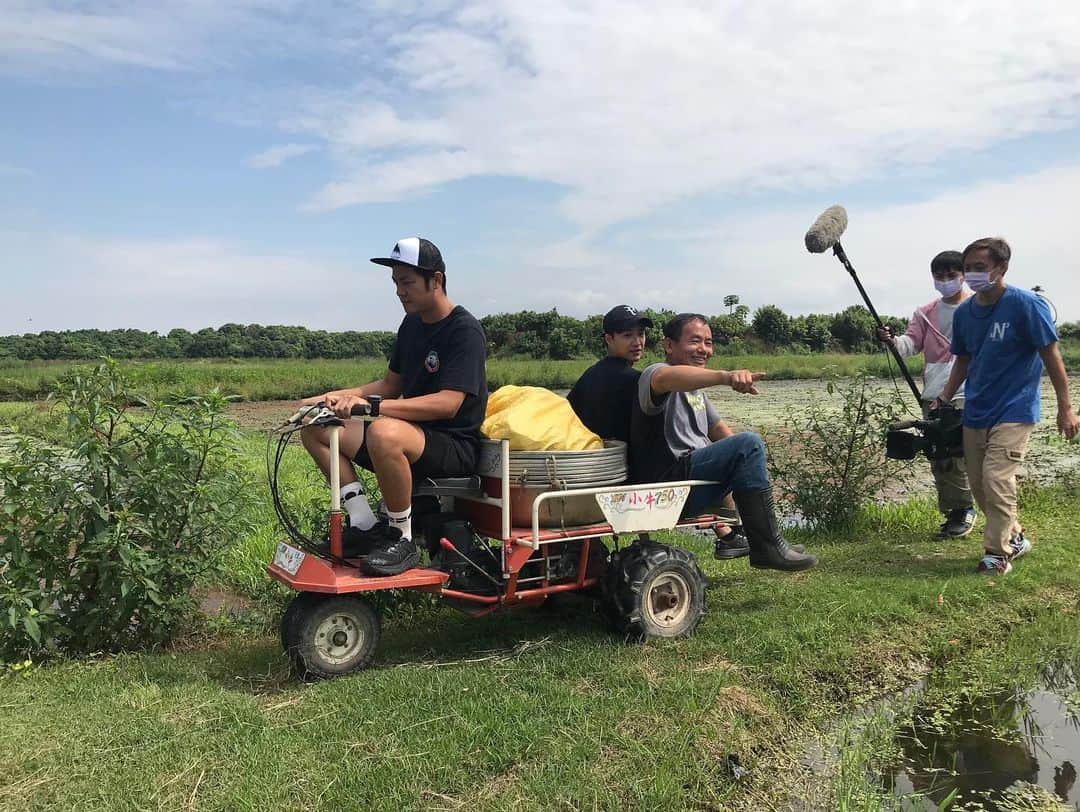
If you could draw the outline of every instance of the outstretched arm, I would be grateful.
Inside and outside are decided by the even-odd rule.
[[[713,370],[685,365],[668,365],[658,369],[653,373],[650,383],[654,396],[679,391],[689,391],[712,386],[729,386],[736,391],[752,394],[759,394],[753,384],[763,377],[766,373],[753,373],[747,370],[728,371],[724,370]]]
[[[1068,378],[1057,342],[1055,342],[1039,349],[1039,352],[1055,390],[1057,401],[1057,428],[1067,439],[1072,440],[1080,433],[1080,418],[1073,412],[1070,395]]]

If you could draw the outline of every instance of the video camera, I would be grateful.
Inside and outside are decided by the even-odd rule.
[[[928,419],[906,421],[889,425],[886,436],[886,458],[901,460],[912,460],[921,452],[930,460],[937,461],[963,457],[962,411],[947,404],[929,412]]]

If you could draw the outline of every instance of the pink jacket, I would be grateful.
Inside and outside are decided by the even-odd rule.
[[[904,335],[896,337],[895,344],[901,356],[906,357],[921,353],[926,357],[923,373],[923,400],[931,400],[939,395],[948,379],[954,359],[950,351],[950,338],[941,332],[939,321],[939,307],[940,299],[934,299],[914,312]],[[956,399],[963,399],[963,385],[956,394]]]

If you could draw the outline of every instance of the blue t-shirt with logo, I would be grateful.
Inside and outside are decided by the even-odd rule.
[[[970,356],[965,389],[964,425],[971,428],[987,428],[1000,423],[1037,423],[1040,418],[1040,384],[1043,366],[1038,350],[1058,340],[1047,302],[1030,291],[1008,286],[997,302],[989,306],[979,305],[973,296],[958,308],[954,316],[951,353],[958,356]]]

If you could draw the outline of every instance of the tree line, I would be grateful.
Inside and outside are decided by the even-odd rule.
[[[81,360],[108,357],[122,359],[242,358],[327,359],[388,357],[394,341],[393,331],[331,332],[295,326],[229,324],[193,332],[178,328],[163,334],[132,329],[53,331],[0,337],[0,359],[37,360]],[[853,305],[836,314],[789,315],[775,305],[764,305],[753,312],[733,295],[725,299],[730,312],[708,317],[718,354],[738,354],[758,352],[871,352],[875,347],[873,318],[864,306]],[[488,315],[480,320],[486,332],[491,357],[504,358],[515,357],[556,360],[594,357],[603,353],[602,314],[579,319],[552,310],[543,312],[526,311]],[[646,336],[649,347],[660,347],[663,325],[675,311],[646,309],[642,312],[655,323]],[[1059,325],[1061,338],[1080,339],[1080,321]],[[896,332],[904,331],[906,318],[882,317]]]

